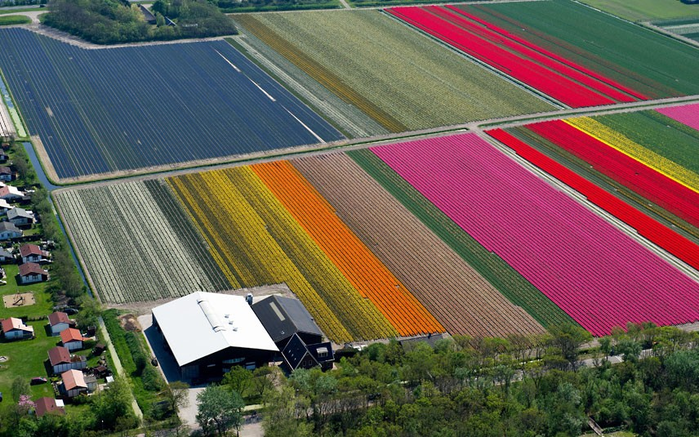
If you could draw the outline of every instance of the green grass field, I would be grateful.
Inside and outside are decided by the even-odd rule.
[[[567,0],[503,3],[484,5],[462,6],[464,10],[477,15],[519,36],[619,82],[649,98],[655,98],[699,94],[699,83],[696,79],[699,68],[699,48],[677,41],[638,25],[632,24]]]
[[[675,19],[678,18],[699,16],[699,5],[691,5],[685,4],[677,0],[580,0],[584,3],[609,13],[631,21],[641,21]]]
[[[0,26],[13,25],[26,24],[30,24],[31,20],[29,17],[21,15],[0,15]]]
[[[470,121],[550,110],[550,105],[450,50],[377,11],[330,11],[236,16],[247,32],[255,35],[347,102],[359,108],[390,131],[396,132],[459,124]]]
[[[48,377],[44,364],[48,350],[58,343],[58,337],[51,337],[47,335],[45,327],[48,323],[46,319],[27,323],[34,327],[36,339],[11,342],[0,342],[0,356],[5,356],[9,359],[0,365],[0,389],[6,400],[10,399],[12,382],[17,376],[28,379],[36,376]],[[28,285],[17,285],[18,264],[3,264],[7,277],[7,285],[0,286],[0,296],[12,296],[18,293],[33,292],[36,303],[34,305],[11,308],[7,308],[0,301],[0,319],[11,317],[29,317],[34,318],[49,315],[52,311],[53,304],[49,294],[45,291],[52,281]],[[49,383],[32,387],[32,399],[44,396],[52,396],[53,391]]]

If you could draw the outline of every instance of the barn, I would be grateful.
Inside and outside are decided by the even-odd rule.
[[[170,350],[176,361],[183,379],[209,380],[219,378],[233,366],[237,365],[252,369],[268,363],[279,350],[247,302],[244,297],[223,294],[203,292],[196,292],[152,309],[153,324],[162,334],[166,348]]]

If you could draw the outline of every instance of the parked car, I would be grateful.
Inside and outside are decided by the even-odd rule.
[[[37,385],[47,383],[47,378],[43,377],[35,377],[31,379],[30,384],[31,385]]]

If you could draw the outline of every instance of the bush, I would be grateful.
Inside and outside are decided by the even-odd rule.
[[[144,388],[149,391],[157,392],[161,391],[164,387],[163,381],[160,377],[159,373],[153,366],[147,365],[143,370],[141,377],[143,382]]]

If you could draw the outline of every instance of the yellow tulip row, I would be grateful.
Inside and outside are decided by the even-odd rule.
[[[563,121],[617,150],[661,173],[679,183],[695,191],[699,191],[699,175],[683,166],[648,149],[631,140],[622,134],[589,117],[582,117]]]
[[[212,254],[232,284],[246,287],[285,282],[309,310],[328,337],[337,342],[395,336],[397,332],[372,303],[361,296],[250,168],[242,167],[168,179],[169,183],[209,244]]]

